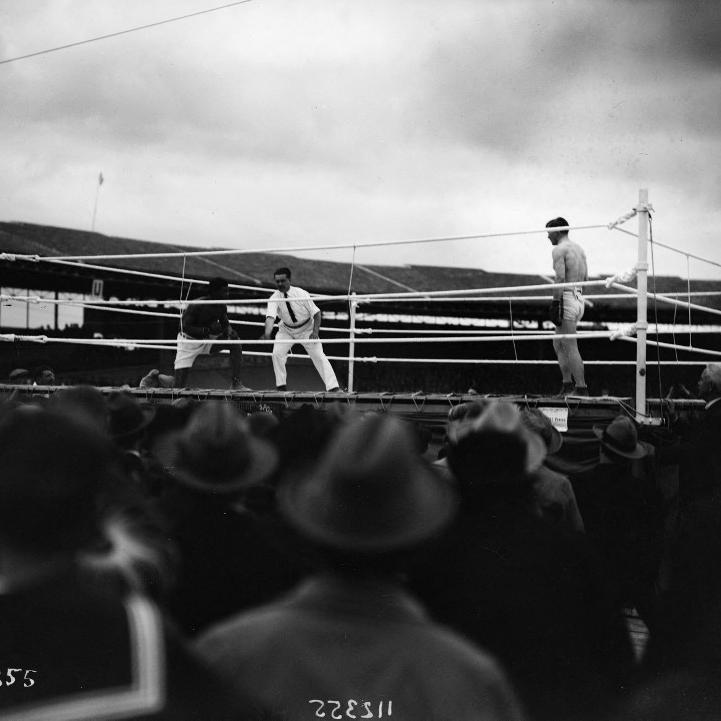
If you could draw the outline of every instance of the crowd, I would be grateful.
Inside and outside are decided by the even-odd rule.
[[[388,414],[358,414],[345,405],[300,408],[280,418],[267,413],[243,414],[230,402],[180,400],[147,408],[122,390],[108,397],[90,386],[65,387],[46,397],[12,397],[0,407],[0,660],[0,719],[291,719],[565,720],[716,719],[721,713],[721,499],[721,364],[710,364],[698,384],[707,409],[672,436],[647,437],[625,413],[593,431],[595,457],[571,473],[563,471],[564,439],[542,412],[482,398],[452,408],[442,443],[431,444],[428,431]],[[648,642],[640,658],[631,642],[624,610],[635,608],[649,629]]]

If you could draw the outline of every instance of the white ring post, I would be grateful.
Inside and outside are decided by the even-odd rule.
[[[354,366],[355,344],[354,340],[356,327],[356,311],[358,303],[355,299],[351,299],[349,306],[350,306],[349,319],[349,348],[348,371],[348,393],[354,393]],[[355,291],[351,295],[356,296]]]
[[[638,213],[638,251],[637,274],[637,319],[636,323],[637,335],[636,384],[636,422],[642,422],[646,417],[646,352],[647,330],[648,326],[647,317],[647,274],[648,270],[647,253],[648,229],[648,189],[639,189],[639,202],[636,209]]]

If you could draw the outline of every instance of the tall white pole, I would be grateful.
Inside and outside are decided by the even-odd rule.
[[[350,308],[349,317],[349,337],[350,335],[349,348],[348,375],[348,392],[350,393],[354,392],[354,358],[355,344],[354,342],[356,326],[356,310],[359,302],[352,298],[349,304]],[[357,295],[353,291],[352,296]]]
[[[638,214],[638,251],[637,274],[637,319],[636,323],[637,335],[636,384],[636,421],[641,422],[646,418],[646,348],[648,323],[647,318],[647,301],[648,251],[647,247],[648,237],[648,214],[649,210],[647,189],[639,189],[639,202],[636,209]]]

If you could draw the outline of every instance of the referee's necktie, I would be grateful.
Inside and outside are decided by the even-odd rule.
[[[286,304],[287,309],[291,318],[293,324],[297,324],[297,318],[292,308],[291,302],[289,300]],[[288,293],[284,291],[284,296],[287,300],[288,297]]]

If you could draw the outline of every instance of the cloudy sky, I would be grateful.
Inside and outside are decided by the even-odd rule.
[[[78,47],[0,65],[2,173],[0,177],[0,219],[90,229],[99,171],[106,179],[99,193],[96,229],[103,233],[163,242],[257,249],[502,232],[542,227],[551,216],[564,215],[572,225],[606,224],[633,208],[644,186],[655,209],[654,239],[721,262],[721,4],[717,0],[253,0],[246,4]],[[0,0],[0,60],[217,6],[224,0]],[[356,262],[462,265],[500,271],[549,273],[551,248],[543,234],[508,238],[357,250]],[[572,234],[586,247],[591,273],[611,273],[632,266],[636,253],[635,238],[603,229]],[[686,258],[658,248],[655,254],[657,272],[686,276]],[[721,278],[721,269],[691,260],[693,277]],[[334,260],[350,260],[350,250],[310,254]]]

